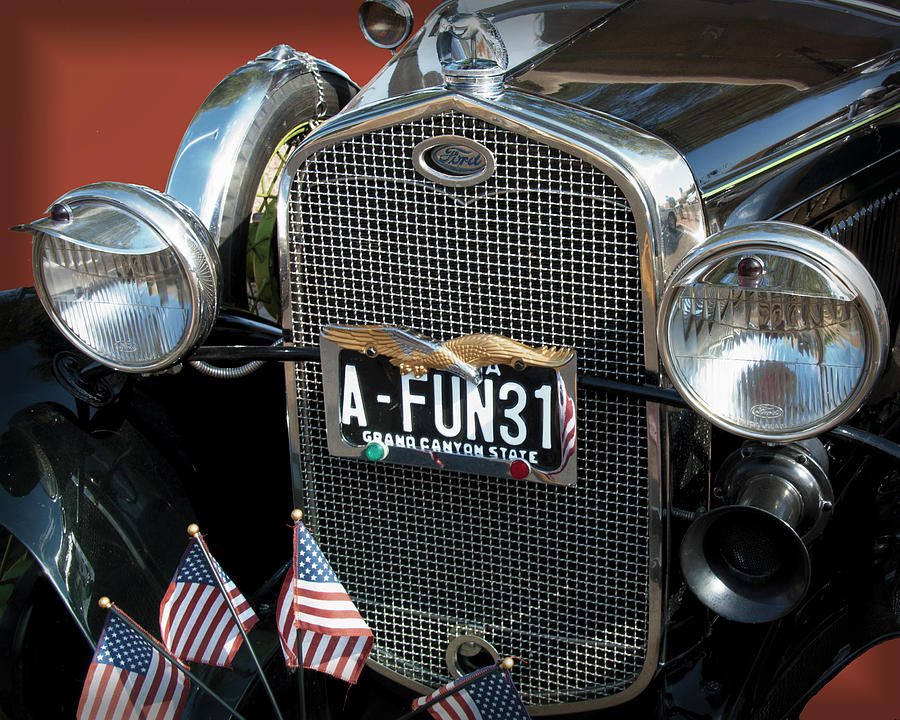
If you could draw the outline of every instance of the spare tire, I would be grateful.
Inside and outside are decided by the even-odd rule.
[[[279,297],[275,219],[275,202],[280,174],[288,155],[302,140],[319,117],[319,87],[313,72],[292,77],[273,91],[259,110],[245,136],[232,169],[232,175],[223,203],[219,232],[222,267],[226,290],[224,301],[228,304],[279,320]],[[333,116],[356,92],[355,86],[345,78],[329,72],[320,72],[325,103],[323,117]]]

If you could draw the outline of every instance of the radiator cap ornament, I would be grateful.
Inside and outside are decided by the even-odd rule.
[[[491,98],[496,97],[503,92],[503,78],[508,66],[508,51],[489,13],[462,13],[440,19],[436,42],[437,50],[445,82],[447,86],[469,94]]]

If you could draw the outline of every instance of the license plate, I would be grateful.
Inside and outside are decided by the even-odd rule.
[[[320,344],[326,405],[326,422],[330,453],[340,456],[370,458],[378,461],[475,473],[500,477],[528,478],[555,484],[573,484],[576,479],[575,436],[575,354],[562,366],[550,367],[496,363],[479,368],[480,380],[475,382],[445,370],[433,369],[419,373],[403,372],[386,356],[369,357],[365,352],[341,347],[323,335]]]

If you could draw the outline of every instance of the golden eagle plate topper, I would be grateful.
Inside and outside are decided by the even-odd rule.
[[[576,356],[571,347],[533,347],[502,336],[478,333],[450,339],[442,343],[405,328],[383,325],[334,326],[325,326],[320,339],[329,450],[334,455],[487,475],[568,485],[576,482]]]

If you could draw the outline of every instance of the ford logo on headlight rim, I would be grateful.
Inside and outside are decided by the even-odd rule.
[[[464,137],[449,135],[431,137],[417,144],[413,150],[412,161],[417,172],[438,184],[451,187],[461,187],[474,185],[484,182],[494,174],[496,166],[492,153],[483,145],[475,141]]]

